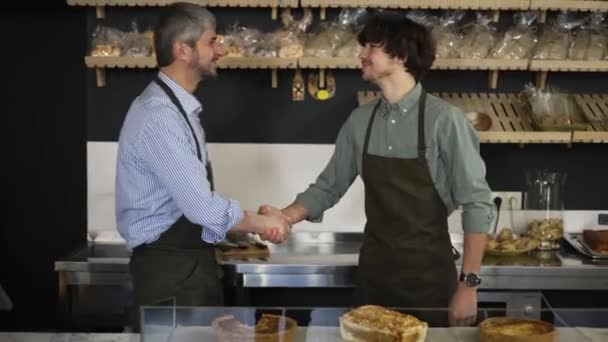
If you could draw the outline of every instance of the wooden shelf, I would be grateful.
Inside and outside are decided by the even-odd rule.
[[[433,94],[458,107],[464,112],[480,112],[489,115],[493,123],[487,131],[478,132],[481,143],[513,143],[518,144],[541,143],[553,143],[568,144],[572,142],[572,132],[555,132],[537,131],[533,129],[528,109],[521,105],[515,94],[475,93],[439,93]],[[364,104],[378,97],[379,92],[358,92],[359,105]]]
[[[560,71],[583,72],[601,72],[608,71],[608,60],[592,61],[566,60],[530,60],[529,70],[534,71]]]
[[[571,0],[530,0],[530,9],[537,10],[559,10],[582,11],[608,11],[608,1],[603,1]]]
[[[521,10],[529,8],[530,0],[455,0],[451,1],[441,0],[381,0],[377,1],[369,0],[301,0],[301,7],[308,7],[334,8],[347,7],[364,7],[387,8],[431,9],[467,9],[478,10],[482,9],[489,10]]]
[[[547,77],[549,71],[566,72],[603,72],[608,71],[608,60],[592,61],[564,60],[530,60],[529,70],[538,72],[536,79],[536,86],[540,89],[545,89]]]
[[[149,68],[155,68],[157,65],[155,57],[127,57],[123,56],[119,57],[99,57],[85,56],[85,62],[86,66],[90,68],[142,68],[140,69]]]
[[[325,58],[305,57],[301,57],[298,61],[298,66],[302,68],[329,69],[357,69],[361,67],[361,63],[359,58]]]
[[[265,58],[223,57],[218,62],[218,69],[267,69],[271,71],[271,84],[274,89],[278,86],[278,80],[277,69],[297,69],[298,58]],[[119,68],[129,68],[134,69],[155,68],[157,65],[155,57],[99,57],[85,56],[85,63],[88,68],[96,68],[97,87],[102,87],[106,85],[105,76],[106,69]]]
[[[575,95],[574,99],[581,111],[592,127],[593,131],[577,131],[573,132],[573,142],[600,143],[608,143],[608,94],[587,94],[583,95]]]
[[[209,7],[288,7],[293,8],[298,7],[298,0],[200,0],[198,1],[194,0],[185,1]],[[95,7],[102,6],[118,6],[141,7],[152,7],[165,6],[181,1],[177,0],[67,0],[68,5],[73,6],[91,6]]]
[[[437,59],[431,69],[444,70],[527,70],[529,61],[527,59],[521,60],[495,59]]]
[[[272,19],[278,19],[278,8],[295,8],[299,6],[298,0],[197,0],[185,0],[188,2],[208,7],[267,7],[272,9],[271,15]],[[105,18],[105,7],[110,6],[147,7],[167,6],[180,0],[67,0],[68,5],[73,6],[90,6],[96,8],[96,17],[99,19]]]
[[[218,67],[222,69],[297,69],[298,58],[280,58],[258,57],[224,57],[218,60]]]

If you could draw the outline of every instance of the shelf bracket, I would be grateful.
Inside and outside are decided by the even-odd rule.
[[[106,85],[106,69],[104,68],[96,68],[96,81],[97,87],[105,87]]]
[[[500,12],[499,10],[495,10],[491,12],[492,16],[492,21],[496,23],[499,22],[500,18]]]
[[[96,6],[96,18],[99,19],[104,19],[105,17],[105,6]]]
[[[326,20],[326,7],[320,7],[320,20]]]
[[[325,69],[319,69],[319,87],[321,88],[325,88]]]
[[[539,89],[545,89],[547,79],[548,71],[538,71],[536,75],[536,87]]]
[[[540,10],[539,13],[538,22],[540,23],[544,23],[546,22],[547,14],[547,10]]]
[[[489,88],[495,90],[493,89],[497,89],[497,85],[499,73],[499,70],[490,70],[489,73]]]
[[[276,68],[272,68],[274,69],[271,69],[271,86],[276,89],[278,86],[278,72]]]

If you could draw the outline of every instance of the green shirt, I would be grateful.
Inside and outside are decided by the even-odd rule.
[[[346,192],[357,176],[362,174],[362,158],[365,133],[374,107],[380,101],[369,141],[368,153],[381,156],[399,158],[417,158],[418,100],[423,86],[419,84],[396,104],[391,104],[383,99],[374,100],[354,110],[341,128],[336,141],[334,153],[325,169],[308,189],[297,196],[296,201],[305,207],[309,214],[308,221],[321,222],[324,211],[334,206]],[[493,218],[491,192],[485,178],[486,171],[485,164],[479,153],[479,137],[460,109],[428,93],[425,116],[426,157],[433,182],[440,197],[444,201],[449,213],[462,206],[462,225],[465,233],[489,232]]]

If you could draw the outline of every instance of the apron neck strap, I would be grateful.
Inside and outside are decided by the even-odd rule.
[[[419,103],[418,108],[419,106],[418,117],[418,142],[417,146],[418,152],[418,158],[422,160],[425,159],[426,144],[425,141],[425,118],[426,96],[426,91],[422,88],[419,99]]]
[[[154,82],[162,89],[172,102],[178,109],[181,114],[188,125],[192,134],[196,147],[197,154],[197,158],[202,162],[202,157],[200,147],[193,128],[182,105],[170,87],[161,79],[157,75],[154,79]]]

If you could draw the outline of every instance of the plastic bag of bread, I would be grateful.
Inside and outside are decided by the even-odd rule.
[[[116,57],[122,55],[123,46],[125,34],[124,32],[115,28],[104,26],[97,26],[92,36],[90,55],[96,57]]]
[[[538,14],[534,11],[530,11],[528,12],[521,12],[514,15],[514,25],[507,30],[501,37],[493,48],[490,54],[491,58],[504,59],[524,59],[529,58],[534,47],[537,41],[537,39],[532,26]]]
[[[352,58],[358,57],[362,50],[362,46],[359,43],[356,35],[354,33],[351,38],[344,44],[337,49],[335,53],[335,57]]]
[[[562,12],[557,16],[556,20],[551,23],[547,26],[545,26],[544,31],[540,37],[536,46],[533,56],[534,59],[551,60],[562,60],[567,58],[569,48],[572,42],[572,29],[573,29],[581,25],[581,20],[574,20],[568,16],[567,12]]]
[[[541,130],[554,131],[584,130],[589,128],[571,97],[554,87],[549,87],[544,90],[536,88],[531,84],[527,84],[522,93],[522,99],[530,105],[532,121],[536,127]]]
[[[326,58],[333,57],[334,51],[332,47],[332,43],[330,40],[330,35],[328,31],[329,29],[328,25],[322,25],[317,33],[312,34],[310,38],[306,40],[304,48],[304,56],[309,57]]]
[[[587,22],[579,27],[574,33],[574,38],[569,48],[568,57],[569,59],[578,60],[599,60],[603,59],[606,53],[606,47],[608,43],[608,31],[603,24],[605,14],[601,13],[592,13],[589,17]]]
[[[262,38],[262,34],[259,30],[242,26],[235,22],[224,34],[218,36],[218,42],[225,51],[227,57],[238,57],[253,56],[258,49],[258,46]]]
[[[307,40],[304,50],[304,55],[308,57],[334,57],[355,56],[358,54],[356,45],[353,42],[353,38],[356,43],[356,33],[359,23],[366,14],[365,9],[344,9],[334,22],[320,25],[317,33]],[[338,55],[338,49],[348,43],[349,45]],[[353,56],[353,50],[355,51]]]
[[[464,11],[447,11],[439,20],[439,25],[435,26],[430,30],[436,45],[436,59],[456,58],[460,58],[460,49],[463,37],[458,28],[458,25],[465,13]]]
[[[122,55],[132,57],[147,57],[153,55],[154,51],[154,33],[150,30],[140,33],[135,22],[131,24],[133,28],[131,32],[125,33],[123,40],[123,44]]]
[[[460,58],[471,59],[481,59],[486,58],[490,50],[494,45],[496,41],[496,29],[490,26],[492,19],[488,16],[480,12],[476,13],[477,20],[466,30],[459,50],[460,54]]]
[[[283,25],[284,27],[272,33],[274,42],[277,47],[277,53],[279,58],[298,58],[304,56],[304,49],[305,33],[312,23],[312,12],[310,8],[305,8],[301,20],[296,20],[293,16],[290,9],[284,9],[281,16]]]

